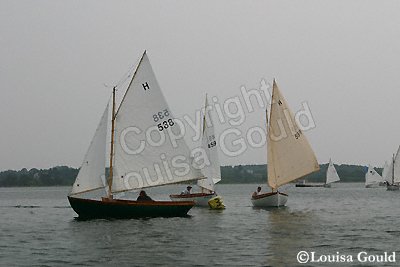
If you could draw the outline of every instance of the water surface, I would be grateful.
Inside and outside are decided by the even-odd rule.
[[[2,266],[18,265],[63,266],[68,265],[91,266],[190,266],[297,266],[296,254],[300,251],[314,251],[318,254],[336,254],[336,252],[355,255],[363,250],[370,254],[397,251],[400,243],[400,192],[388,192],[384,188],[372,189],[365,189],[362,184],[335,184],[333,188],[296,188],[289,185],[286,190],[289,195],[288,207],[276,209],[256,209],[252,207],[249,197],[257,185],[219,185],[217,190],[223,196],[227,209],[222,211],[210,210],[206,208],[192,208],[189,218],[164,218],[117,220],[102,220],[80,221],[73,219],[76,215],[70,207],[66,196],[71,188],[65,187],[23,188],[0,188],[1,229],[0,234],[0,262]],[[177,193],[183,190],[184,186],[168,186],[148,190],[148,194],[155,199],[167,199],[168,193]],[[322,266],[316,263],[312,266]]]

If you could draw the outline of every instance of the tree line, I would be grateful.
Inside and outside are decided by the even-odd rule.
[[[79,171],[80,170],[66,166],[58,166],[48,169],[39,169],[33,168],[29,170],[25,168],[18,171],[10,170],[0,172],[0,187],[34,186],[71,186],[73,183]],[[267,179],[267,165],[239,165],[235,166],[221,166],[221,173],[222,179],[220,183],[224,184],[235,183],[265,183]],[[337,172],[341,179],[341,182],[364,182],[367,169],[365,166],[341,164],[343,165],[335,165]],[[304,177],[309,182],[324,182],[326,178],[326,171],[329,164],[322,164],[319,171]],[[381,168],[376,168],[376,171],[381,174],[382,170]]]

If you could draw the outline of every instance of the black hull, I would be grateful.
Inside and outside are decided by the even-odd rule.
[[[295,187],[331,187],[329,186],[325,186],[325,184],[296,184]]]
[[[188,211],[195,205],[193,201],[178,202],[172,201],[145,201],[141,202],[128,200],[95,200],[76,198],[68,196],[68,199],[73,210],[78,214],[80,219],[107,218],[115,218],[119,219],[126,218],[138,218],[161,217],[182,217],[187,216]]]

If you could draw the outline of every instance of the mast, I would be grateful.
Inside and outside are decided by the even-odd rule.
[[[395,162],[395,157],[393,153],[393,158],[392,163],[393,161],[392,175],[392,184],[394,184],[394,170],[395,164],[394,166]]]
[[[113,176],[113,166],[114,146],[114,142],[115,122],[115,93],[116,89],[114,85],[112,96],[112,106],[111,125],[112,125],[111,130],[111,140],[110,159],[110,168],[108,182],[108,187],[109,189],[108,194],[108,198],[112,198],[112,192],[111,192]]]
[[[269,120],[268,115],[268,108],[266,107],[266,132],[268,136],[269,133],[269,127],[268,129],[269,125],[268,127]],[[268,166],[267,167],[267,184],[268,182]],[[267,144],[267,158],[268,156],[268,142]],[[270,192],[274,192],[273,188],[271,188],[272,191]],[[268,137],[267,138],[267,143],[268,141]],[[267,159],[267,163],[268,165],[268,160]]]

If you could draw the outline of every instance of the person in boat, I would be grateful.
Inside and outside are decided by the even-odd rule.
[[[255,192],[253,192],[252,196],[254,197],[260,195],[261,193],[261,187],[259,186]]]
[[[187,186],[187,187],[183,192],[182,190],[181,195],[186,195],[191,194],[191,191],[192,187],[191,186]]]
[[[147,194],[144,190],[141,190],[137,199],[137,201],[153,201]]]

